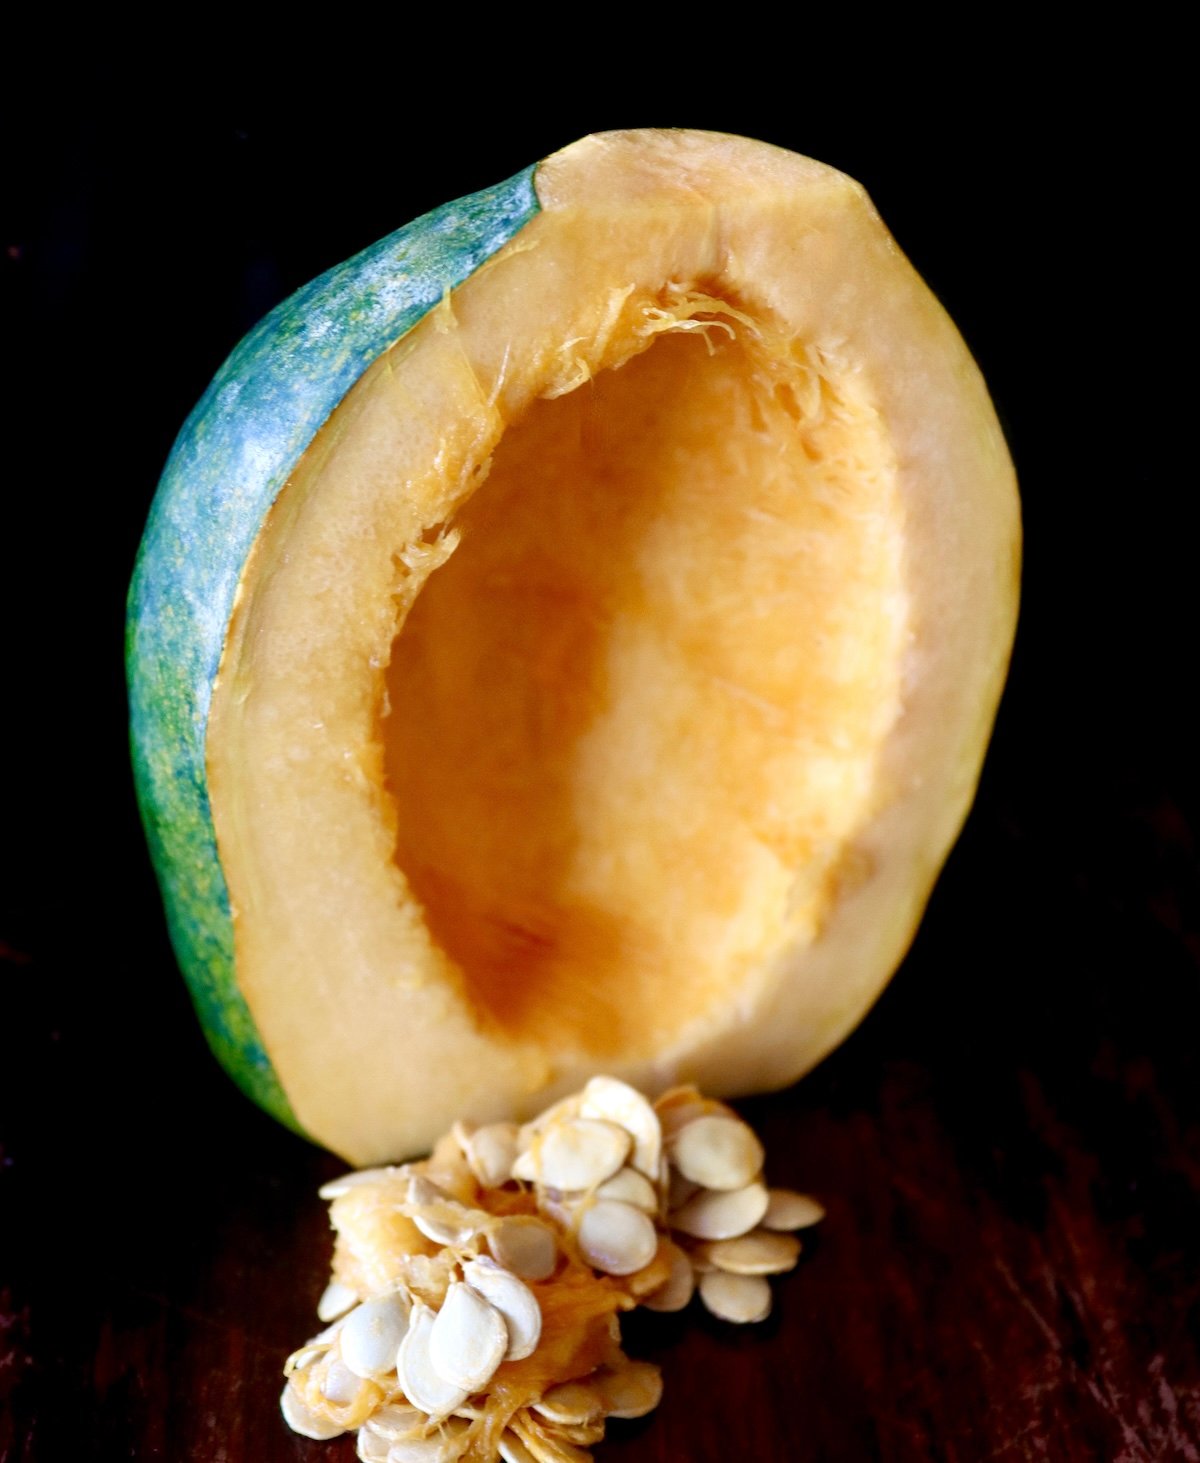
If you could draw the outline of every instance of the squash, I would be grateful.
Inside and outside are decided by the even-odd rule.
[[[859,185],[822,164],[741,137],[654,129],[590,136],[496,187],[429,214],[311,284],[259,323],[221,370],[176,442],[150,516],[130,591],[127,647],[134,760],[140,803],[176,949],[214,1052],[245,1090],[276,1115],[357,1164],[415,1153],[457,1118],[529,1113],[601,1070],[651,1089],[682,1079],[728,1095],[790,1084],[856,1025],[901,959],[973,795],[1010,654],[1017,607],[1020,528],[1013,470],[985,387],[952,323],[897,249]]]

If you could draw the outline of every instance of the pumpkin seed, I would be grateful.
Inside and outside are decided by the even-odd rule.
[[[356,1454],[361,1463],[387,1463],[392,1445],[389,1440],[370,1430],[365,1424],[358,1431],[356,1443]]]
[[[359,1392],[362,1380],[339,1358],[334,1358],[329,1364],[320,1385],[322,1394],[328,1401],[338,1406],[347,1406],[354,1402]]]
[[[466,1159],[478,1181],[486,1188],[499,1188],[509,1181],[517,1152],[517,1126],[513,1123],[496,1123],[479,1128],[467,1139],[464,1149]]]
[[[760,1228],[742,1236],[708,1244],[705,1248],[706,1255],[720,1271],[740,1275],[765,1275],[786,1273],[795,1267],[801,1250],[800,1241],[790,1234],[774,1233]]]
[[[665,1115],[672,1110],[690,1103],[698,1103],[704,1100],[698,1088],[692,1083],[673,1086],[661,1093],[653,1102],[652,1106],[661,1121],[665,1119]]]
[[[522,1151],[532,1146],[537,1136],[555,1124],[571,1120],[579,1115],[582,1099],[580,1093],[573,1093],[554,1103],[528,1122],[521,1126],[518,1131],[518,1148]]]
[[[484,1226],[490,1223],[492,1217],[484,1211],[462,1204],[438,1185],[422,1175],[414,1175],[409,1188],[408,1203],[411,1207],[412,1222],[426,1237],[443,1246],[458,1246],[466,1244]]]
[[[657,1177],[662,1146],[662,1131],[658,1116],[646,1098],[627,1083],[608,1076],[598,1076],[591,1079],[583,1089],[580,1113],[583,1118],[605,1120],[619,1126],[629,1133],[633,1141],[632,1166],[649,1180]]]
[[[631,1135],[622,1128],[601,1120],[577,1118],[552,1126],[516,1159],[512,1167],[513,1177],[569,1192],[591,1189],[615,1173],[623,1164],[632,1146]]]
[[[665,1139],[670,1140],[685,1126],[697,1119],[720,1109],[708,1099],[704,1098],[695,1087],[689,1086],[674,1089],[662,1095],[654,1105]]]
[[[660,1235],[655,1255],[646,1266],[625,1278],[625,1288],[631,1296],[640,1302],[641,1298],[661,1288],[669,1277],[672,1263],[670,1253],[671,1242]]]
[[[329,1201],[348,1193],[354,1188],[369,1185],[395,1182],[407,1178],[409,1170],[407,1165],[402,1165],[356,1171],[341,1176],[322,1185],[317,1192],[321,1199]]]
[[[769,1315],[771,1307],[771,1291],[768,1282],[760,1276],[731,1274],[719,1271],[701,1276],[699,1283],[701,1299],[709,1311],[720,1319],[740,1324],[762,1321]]]
[[[390,1443],[423,1431],[428,1422],[426,1415],[416,1407],[402,1402],[391,1402],[377,1409],[362,1427],[359,1433],[369,1430]]]
[[[288,1375],[305,1369],[324,1356],[331,1349],[332,1341],[318,1337],[309,1342],[291,1355],[286,1361],[284,1371]]]
[[[346,1318],[341,1331],[340,1350],[342,1361],[359,1377],[376,1381],[394,1371],[397,1351],[408,1329],[411,1302],[406,1294],[394,1293],[361,1303]]]
[[[491,1217],[477,1211],[467,1210],[464,1206],[455,1205],[416,1211],[412,1215],[413,1222],[423,1235],[440,1245],[458,1247],[468,1243]]]
[[[657,1214],[659,1207],[659,1196],[653,1184],[635,1168],[626,1166],[601,1184],[595,1191],[597,1198],[622,1200],[651,1215]]]
[[[469,1424],[455,1418],[451,1418],[444,1423],[441,1432],[425,1437],[404,1439],[393,1443],[387,1456],[388,1463],[457,1463],[463,1456],[469,1444]]]
[[[527,1281],[541,1281],[550,1277],[556,1267],[558,1259],[558,1245],[554,1230],[534,1216],[509,1216],[500,1221],[487,1235],[488,1246],[497,1262],[512,1273]]]
[[[317,1414],[307,1405],[294,1387],[289,1383],[283,1390],[279,1401],[284,1419],[293,1431],[314,1440],[327,1440],[341,1435],[345,1429]]]
[[[704,1115],[689,1123],[676,1134],[669,1147],[672,1162],[684,1177],[713,1190],[726,1191],[742,1189],[761,1172],[764,1156],[762,1144],[748,1126],[736,1118],[717,1115]]]
[[[415,1206],[426,1207],[434,1207],[444,1204],[456,1202],[449,1192],[424,1174],[419,1173],[412,1176],[408,1187],[409,1203]]]
[[[413,1307],[408,1331],[398,1351],[397,1366],[399,1385],[407,1401],[428,1415],[433,1421],[445,1418],[470,1395],[470,1390],[450,1383],[433,1366],[430,1355],[430,1339],[435,1320],[434,1312],[418,1300]]]
[[[568,1425],[559,1423],[546,1423],[543,1430],[546,1434],[560,1441],[587,1448],[603,1440],[605,1433],[605,1418],[601,1416],[592,1422],[585,1424]]]
[[[514,1419],[514,1428],[537,1463],[591,1463],[591,1456],[556,1435],[551,1425],[539,1425],[528,1412]]]
[[[599,1392],[587,1381],[569,1381],[551,1387],[540,1400],[532,1404],[532,1410],[552,1424],[568,1426],[586,1424],[603,1415],[605,1410]]]
[[[813,1196],[786,1189],[771,1188],[769,1192],[768,1208],[761,1222],[765,1229],[784,1231],[807,1228],[820,1222],[826,1216],[824,1206]]]
[[[500,1457],[507,1463],[539,1463],[534,1455],[513,1431],[506,1429],[499,1439],[498,1445]]]
[[[534,1294],[523,1281],[488,1257],[482,1257],[463,1265],[464,1280],[502,1316],[508,1335],[508,1346],[503,1358],[507,1361],[518,1361],[530,1356],[536,1348],[541,1335],[542,1317],[539,1304]]]
[[[467,1394],[481,1390],[490,1380],[508,1350],[509,1337],[505,1321],[496,1308],[469,1284],[453,1282],[431,1328],[429,1342],[429,1358],[434,1369],[446,1382],[464,1389]]]
[[[714,1240],[733,1238],[746,1233],[758,1225],[766,1211],[768,1203],[767,1188],[760,1182],[754,1182],[739,1189],[728,1191],[701,1190],[671,1217],[672,1226],[684,1233],[699,1239]]]
[[[579,1222],[576,1236],[580,1251],[593,1267],[613,1275],[630,1275],[650,1263],[657,1250],[658,1237],[653,1221],[642,1211],[618,1200],[599,1200],[586,1209]]]
[[[632,1419],[646,1415],[661,1402],[663,1387],[661,1370],[653,1363],[629,1361],[617,1370],[603,1369],[595,1374],[593,1384],[599,1392],[607,1415],[620,1419]]]
[[[667,1240],[671,1253],[671,1270],[667,1282],[649,1295],[642,1297],[641,1303],[654,1312],[675,1312],[684,1309],[690,1301],[695,1289],[695,1275],[690,1257],[680,1248]]]
[[[353,1289],[336,1280],[330,1280],[318,1303],[317,1310],[318,1319],[325,1322],[331,1322],[343,1316],[357,1304],[359,1297]]]
[[[559,1230],[573,1232],[576,1226],[576,1221],[581,1202],[581,1195],[563,1196],[558,1190],[539,1188],[537,1198],[540,1213],[547,1217]]]

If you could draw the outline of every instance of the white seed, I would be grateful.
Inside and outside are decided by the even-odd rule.
[[[393,1442],[423,1431],[428,1419],[424,1413],[416,1407],[402,1402],[394,1402],[377,1409],[363,1425],[360,1431],[372,1431],[388,1442]]]
[[[686,1203],[671,1219],[672,1226],[684,1233],[699,1239],[716,1240],[732,1238],[746,1233],[758,1225],[766,1211],[768,1200],[767,1188],[760,1182],[754,1182],[740,1189],[729,1191],[702,1190]]]
[[[559,1231],[572,1231],[575,1226],[577,1212],[581,1201],[578,1195],[563,1196],[558,1190],[539,1188],[537,1195],[539,1212],[553,1223]]]
[[[411,1217],[418,1230],[428,1238],[443,1246],[464,1246],[487,1221],[489,1216],[458,1205],[446,1205],[438,1208],[414,1211]]]
[[[516,1434],[506,1429],[499,1440],[498,1444],[500,1456],[506,1463],[537,1463],[535,1456],[526,1446]]]
[[[511,1216],[503,1219],[487,1236],[489,1248],[499,1264],[524,1280],[543,1281],[553,1273],[558,1261],[558,1245],[554,1231],[535,1216]]]
[[[508,1331],[503,1318],[495,1307],[470,1285],[454,1281],[430,1331],[429,1358],[436,1372],[448,1383],[465,1389],[468,1394],[478,1391],[487,1384],[504,1358],[509,1345]]]
[[[360,1389],[361,1380],[342,1360],[334,1358],[330,1363],[321,1382],[321,1392],[326,1399],[335,1405],[347,1406],[355,1400]]]
[[[573,1093],[554,1103],[518,1129],[518,1149],[523,1150],[531,1146],[536,1136],[550,1127],[561,1122],[568,1121],[578,1116],[581,1104],[581,1094]]]
[[[786,1231],[807,1228],[820,1222],[826,1216],[824,1206],[812,1196],[787,1189],[771,1188],[769,1192],[769,1205],[762,1221],[762,1227],[773,1230]]]
[[[629,1162],[649,1180],[657,1177],[662,1146],[662,1130],[657,1114],[644,1096],[628,1084],[609,1076],[598,1076],[591,1079],[583,1090],[580,1111],[583,1118],[606,1120],[626,1130],[633,1140],[633,1151]]]
[[[388,1463],[391,1444],[388,1439],[374,1432],[364,1425],[358,1431],[356,1443],[356,1454],[361,1463]]]
[[[546,1439],[553,1442],[575,1444],[585,1448],[602,1441],[605,1435],[605,1420],[602,1415],[590,1423],[572,1425],[547,1423],[542,1431]],[[589,1454],[577,1455],[589,1460]]]
[[[651,1215],[657,1214],[659,1206],[659,1197],[654,1185],[637,1169],[627,1166],[618,1171],[613,1177],[605,1181],[596,1190],[596,1198],[621,1200]]]
[[[801,1250],[800,1241],[790,1234],[774,1233],[760,1228],[740,1237],[711,1243],[705,1247],[707,1256],[719,1270],[738,1275],[765,1275],[786,1273],[795,1267]]]
[[[387,1183],[408,1177],[408,1166],[393,1166],[351,1172],[328,1182],[320,1187],[317,1194],[324,1200],[332,1200],[359,1186]]]
[[[709,1311],[720,1319],[740,1324],[762,1321],[768,1316],[771,1308],[771,1291],[768,1282],[762,1276],[729,1274],[719,1270],[701,1277],[699,1283],[701,1299]]]
[[[606,1410],[599,1391],[588,1382],[575,1381],[559,1384],[549,1389],[538,1402],[532,1404],[533,1410],[552,1423],[566,1426],[586,1424],[603,1415]]]
[[[690,1086],[672,1090],[662,1095],[654,1105],[665,1138],[669,1140],[685,1126],[700,1117],[720,1110],[718,1105],[703,1097],[696,1088]]]
[[[327,1440],[341,1435],[345,1429],[313,1412],[304,1401],[295,1388],[289,1383],[283,1390],[280,1401],[281,1410],[285,1421],[292,1430],[306,1437],[317,1440]]]
[[[419,1301],[414,1303],[408,1332],[398,1351],[397,1366],[399,1385],[407,1401],[436,1421],[446,1417],[465,1401],[471,1390],[450,1383],[434,1368],[430,1356],[430,1339],[435,1320],[434,1312]]]
[[[415,1175],[410,1183],[408,1199],[412,1221],[423,1235],[439,1244],[456,1246],[466,1244],[492,1217],[485,1212],[462,1204],[423,1175]]]
[[[541,1335],[542,1316],[537,1297],[523,1281],[488,1257],[482,1257],[463,1265],[464,1278],[502,1317],[508,1333],[508,1346],[503,1359],[507,1361],[518,1361],[530,1356],[536,1348]]]
[[[518,1431],[534,1463],[592,1463],[591,1455],[576,1448],[558,1435],[558,1430],[551,1424],[540,1424],[528,1413],[525,1420],[515,1422],[514,1430]]]
[[[290,1355],[285,1362],[284,1371],[288,1376],[305,1369],[321,1357],[325,1355],[329,1348],[325,1346],[316,1347],[312,1346],[305,1346]]]
[[[588,1207],[580,1220],[577,1232],[577,1241],[581,1252],[593,1267],[613,1275],[629,1275],[650,1263],[657,1251],[657,1233],[654,1223],[643,1211],[616,1200],[601,1200]]]
[[[612,1175],[623,1165],[632,1145],[632,1138],[623,1128],[600,1120],[577,1118],[553,1126],[538,1137],[530,1148],[521,1153],[513,1164],[512,1176],[526,1181],[535,1182],[567,1192],[590,1189]]]
[[[467,1140],[464,1151],[467,1160],[478,1181],[486,1188],[502,1187],[512,1177],[512,1169],[517,1153],[517,1126],[512,1123],[497,1123],[478,1128]]]
[[[408,1187],[409,1201],[413,1206],[432,1207],[442,1204],[456,1202],[449,1192],[424,1174],[419,1173],[412,1176]]]
[[[710,1189],[728,1191],[744,1188],[761,1172],[764,1156],[763,1146],[751,1129],[737,1118],[718,1115],[705,1115],[689,1123],[678,1132],[669,1146],[672,1162],[685,1177]]]
[[[340,1349],[342,1360],[358,1377],[374,1380],[384,1377],[394,1370],[397,1351],[407,1331],[411,1304],[406,1295],[397,1293],[364,1302],[351,1312],[344,1322],[341,1334]]]
[[[346,1314],[358,1301],[358,1295],[354,1290],[336,1280],[330,1280],[318,1303],[317,1310],[318,1319],[324,1322],[331,1322]]]
[[[658,1405],[662,1397],[663,1385],[661,1372],[655,1364],[644,1362],[629,1362],[618,1370],[610,1371],[602,1370],[596,1374],[592,1384],[599,1390],[606,1415],[620,1419],[632,1419],[646,1415]]]
[[[695,1273],[690,1258],[681,1248],[669,1242],[671,1252],[671,1269],[669,1277],[659,1289],[642,1298],[641,1303],[654,1312],[675,1312],[684,1309],[691,1300],[695,1287]]]
[[[469,1443],[467,1423],[452,1417],[445,1423],[440,1431],[427,1437],[403,1439],[392,1444],[388,1457],[388,1463],[458,1463],[466,1451]]]
[[[306,1368],[325,1355],[330,1350],[332,1342],[317,1338],[296,1351],[287,1359],[284,1369],[288,1375]]]

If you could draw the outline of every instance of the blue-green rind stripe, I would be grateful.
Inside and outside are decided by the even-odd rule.
[[[269,508],[314,436],[365,369],[518,232],[539,210],[532,166],[505,182],[436,209],[314,280],[273,310],[237,345],[186,422],[168,459],[139,549],[129,596],[126,641],[133,761],[139,804],[163,896],[171,939],[212,1050],[239,1086],[275,1117],[301,1132],[236,982],[229,898],[218,857],[206,783],[205,738],[211,697],[240,575]]]

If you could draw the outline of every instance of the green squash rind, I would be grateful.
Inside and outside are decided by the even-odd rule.
[[[235,348],[184,425],[164,469],[138,554],[129,594],[126,633],[132,755],[138,799],[176,953],[212,1051],[243,1091],[279,1120],[302,1133],[235,979],[232,917],[207,794],[205,743],[210,703],[240,577],[266,514],[313,437],[366,368],[511,239],[540,209],[533,183],[536,164],[502,183],[432,211],[311,282],[273,310]]]

